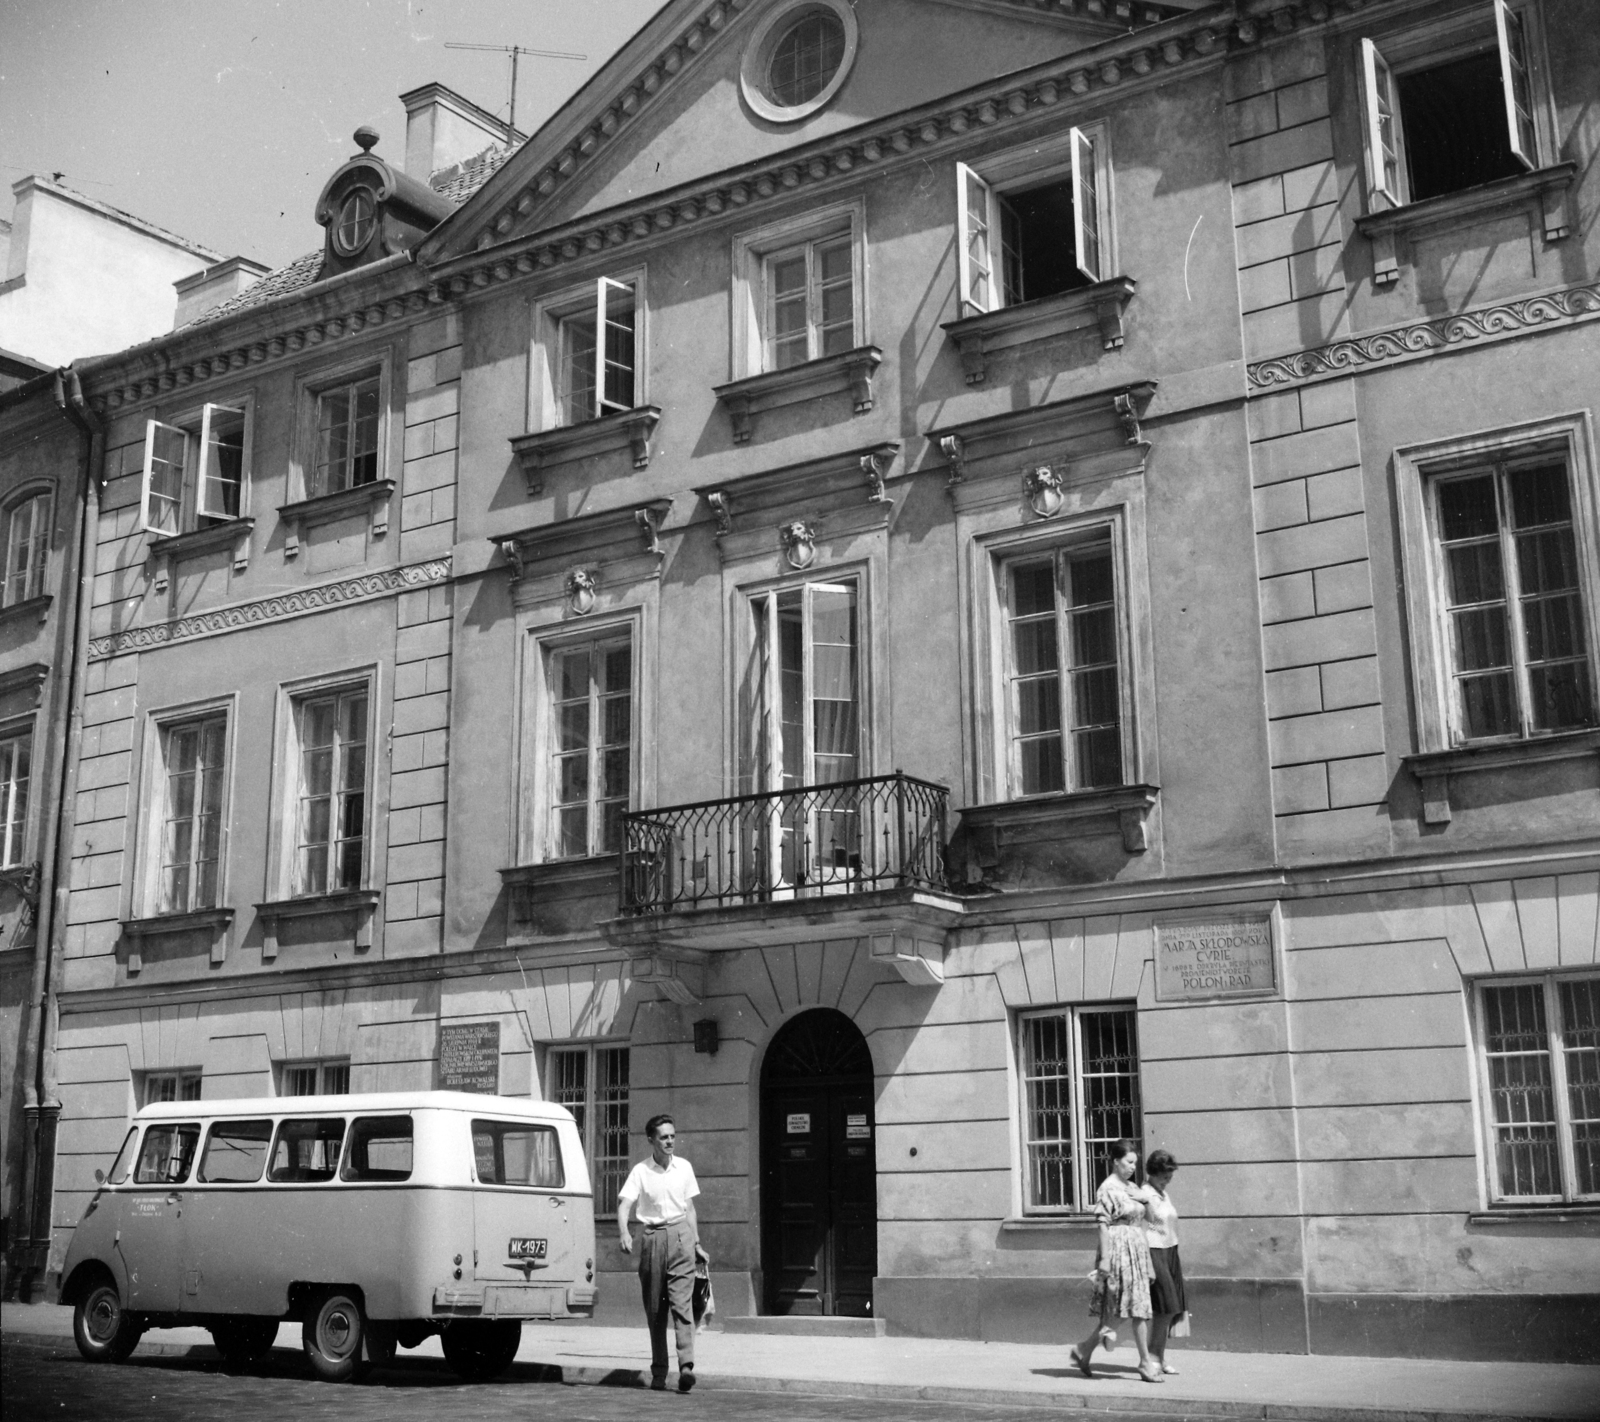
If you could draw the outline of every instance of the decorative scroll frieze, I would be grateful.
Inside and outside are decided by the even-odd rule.
[[[1336,373],[1414,359],[1469,344],[1512,338],[1554,323],[1582,320],[1600,315],[1600,283],[1591,283],[1517,301],[1485,307],[1442,318],[1333,342],[1324,346],[1251,364],[1248,368],[1249,384],[1257,390],[1271,389]]]
[[[450,578],[451,561],[446,557],[403,567],[380,570],[352,578],[186,616],[175,620],[142,625],[90,640],[89,660],[98,660],[181,641],[216,635],[244,627],[312,614],[331,607],[377,599],[424,586],[446,582]]]

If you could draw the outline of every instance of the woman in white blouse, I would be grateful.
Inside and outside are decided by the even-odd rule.
[[[1150,1154],[1145,1165],[1146,1191],[1146,1213],[1145,1234],[1150,1256],[1153,1276],[1150,1286],[1152,1320],[1150,1328],[1149,1352],[1164,1374],[1174,1375],[1179,1371],[1165,1362],[1165,1352],[1170,1330],[1187,1311],[1183,1275],[1179,1257],[1177,1227],[1178,1213],[1167,1192],[1178,1165],[1175,1158],[1169,1151],[1157,1150]]]

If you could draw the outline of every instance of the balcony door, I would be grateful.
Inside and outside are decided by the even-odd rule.
[[[844,787],[862,774],[858,587],[854,580],[813,582],[760,595],[752,600],[754,639],[750,782],[755,792],[783,792],[766,813],[756,853],[765,882],[776,893],[825,891],[828,884],[843,885],[860,863],[860,815],[856,791]],[[816,789],[797,795],[802,787],[823,787],[840,784],[840,790]]]
[[[870,1316],[876,1263],[876,1200],[873,1066],[865,1039],[850,1018],[830,1008],[805,1011],[780,1029],[765,1057],[762,1076],[762,1258],[765,1313]]]

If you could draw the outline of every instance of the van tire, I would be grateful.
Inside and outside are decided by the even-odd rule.
[[[352,1293],[339,1288],[320,1293],[314,1300],[303,1326],[303,1347],[312,1369],[320,1379],[333,1382],[350,1381],[364,1371],[363,1344],[365,1322],[360,1300]]]
[[[239,1317],[219,1321],[211,1326],[210,1330],[214,1344],[225,1366],[232,1368],[243,1368],[258,1362],[268,1354],[277,1338],[278,1320],[274,1318]]]
[[[135,1350],[144,1330],[142,1320],[124,1309],[115,1283],[106,1275],[82,1289],[74,1307],[73,1322],[74,1339],[81,1355],[90,1362],[122,1362]]]
[[[467,1381],[486,1381],[501,1375],[513,1362],[521,1340],[521,1322],[513,1319],[487,1321],[465,1320],[452,1322],[441,1331],[441,1342],[446,1361],[457,1374]]]

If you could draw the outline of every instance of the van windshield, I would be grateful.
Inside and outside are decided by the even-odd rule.
[[[357,1117],[351,1125],[341,1178],[348,1181],[402,1181],[408,1179],[412,1170],[413,1148],[413,1123],[409,1116]]]
[[[345,1122],[343,1118],[284,1120],[280,1125],[268,1174],[270,1181],[319,1182],[331,1180],[335,1173],[343,1139]]]
[[[152,1125],[146,1130],[134,1176],[134,1184],[178,1184],[187,1179],[201,1131],[198,1123]]]
[[[127,1178],[133,1157],[133,1144],[138,1134],[137,1126],[130,1128],[106,1177],[106,1184],[117,1185],[123,1183]]]
[[[528,1123],[474,1119],[472,1123],[474,1158],[478,1180],[482,1183],[560,1189],[564,1184],[564,1172],[556,1132],[553,1127]]]
[[[272,1131],[271,1120],[219,1121],[212,1126],[202,1159],[198,1179],[208,1183],[252,1183],[260,1180]]]

